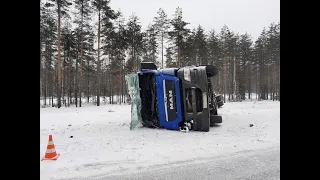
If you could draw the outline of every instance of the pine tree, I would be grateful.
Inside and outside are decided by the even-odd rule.
[[[43,76],[42,67],[42,48],[43,44],[44,28],[44,20],[43,22],[44,16],[43,18],[44,13],[43,12],[45,11],[44,2],[43,4],[40,0],[40,98],[42,95],[42,74]],[[41,106],[41,101],[40,103],[40,108]]]
[[[54,1],[57,7],[58,23],[58,43],[57,41],[58,47],[58,56],[57,71],[58,80],[57,93],[58,103],[57,107],[60,108],[61,106],[61,67],[61,16],[69,16],[67,12],[68,12],[68,7],[73,4],[67,0],[51,0],[53,3]],[[51,6],[54,4],[47,2],[47,6]]]
[[[118,95],[122,95],[120,97],[120,103],[124,102],[124,75],[125,71],[124,68],[126,56],[125,50],[126,51],[128,44],[127,45],[126,29],[125,20],[121,12],[117,12],[117,19],[115,19],[113,28],[109,28],[109,30],[105,36],[107,41],[104,48],[105,55],[109,54],[109,63],[108,67],[109,71],[108,78],[109,76],[108,81],[110,88],[109,94],[110,96],[110,103],[114,102],[113,101],[113,92],[119,92]]]
[[[55,15],[55,14],[52,9],[54,5],[49,3],[46,3],[42,9],[42,18],[42,34],[41,39],[42,41],[42,45],[41,49],[43,52],[41,53],[43,61],[43,86],[44,104],[45,106],[47,101],[47,97],[51,97],[51,101],[49,98],[49,105],[50,105],[54,106],[53,102],[54,92],[54,87],[55,89],[54,82],[54,67],[53,69],[55,58],[56,58],[55,54],[57,50],[57,21]]]
[[[125,62],[126,56],[125,52],[128,46],[127,39],[127,35],[125,21],[121,12],[117,12],[120,13],[117,15],[119,15],[115,22],[116,36],[115,34],[116,39],[116,43],[115,45],[117,49],[117,58],[121,66],[120,68],[121,70],[121,97],[120,102],[123,103],[121,102],[125,103],[125,86],[124,79],[125,71],[124,66],[125,68]]]
[[[266,100],[267,98],[267,92],[266,73],[266,64],[267,46],[267,42],[266,29],[264,28],[261,34],[258,38],[255,43],[255,57],[258,64],[259,72],[259,100]]]
[[[165,54],[166,58],[166,66],[167,68],[176,67],[176,63],[174,62],[173,61],[173,57],[172,59],[173,53],[171,47],[167,47],[166,50],[166,56]]]
[[[178,7],[177,7],[175,12],[174,17],[170,22],[173,27],[173,30],[168,32],[170,39],[174,42],[175,48],[174,50],[177,55],[177,64],[180,68],[181,64],[181,49],[183,45],[183,43],[188,35],[188,33],[191,31],[185,27],[188,23],[182,20],[182,9]]]
[[[110,104],[114,104],[113,103],[114,92],[116,92],[117,86],[116,82],[120,82],[118,81],[118,77],[121,71],[121,59],[119,62],[119,58],[117,52],[117,45],[116,47],[117,39],[117,33],[115,32],[115,28],[112,24],[112,26],[107,29],[108,30],[103,31],[105,41],[101,41],[104,43],[104,48],[103,46],[104,51],[103,55],[107,55],[108,57],[108,62],[106,68],[106,70],[109,72],[104,75],[108,77],[103,79],[108,79],[107,83],[104,81],[101,83],[105,83],[104,86],[108,83],[109,89],[109,100]],[[104,87],[103,85],[104,89],[105,89],[105,86]]]
[[[224,25],[219,35],[219,47],[221,50],[222,65],[223,75],[223,84],[222,88],[224,96],[224,102],[226,97],[226,93],[228,93],[228,99],[230,102],[231,98],[234,102],[238,93],[237,84],[237,72],[240,70],[237,70],[238,65],[236,65],[240,62],[236,59],[238,59],[238,52],[239,36],[233,32],[225,25]]]
[[[154,27],[156,31],[156,35],[157,33],[159,40],[160,38],[161,50],[161,67],[164,68],[164,42],[167,37],[168,39],[168,28],[170,27],[169,20],[166,14],[162,8],[160,8],[158,12],[157,11],[158,16],[154,18],[155,25]]]
[[[107,31],[107,29],[112,27],[112,22],[109,20],[112,20],[116,18],[116,15],[114,11],[109,7],[110,0],[93,0],[93,6],[98,14],[98,34],[97,32],[98,38],[98,45],[97,64],[97,106],[100,106],[100,102],[101,84],[101,61],[100,57],[101,37],[101,24],[103,25],[104,29],[103,31]]]
[[[97,50],[95,49],[94,48],[94,41],[96,37],[93,30],[92,31],[91,28],[85,32],[86,40],[83,45],[84,51],[84,59],[86,59],[86,65],[84,66],[85,70],[86,82],[86,89],[87,101],[89,104],[90,100],[90,92],[94,92],[94,90],[90,90],[90,86],[92,88],[94,83],[93,83],[97,78],[95,77],[96,73],[95,66],[95,60]]]
[[[145,55],[143,59],[143,61],[153,62],[158,65],[157,60],[157,50],[158,46],[157,39],[157,32],[154,25],[150,24],[148,27],[148,28],[145,35],[146,35],[144,39],[145,40],[144,43]]]
[[[81,31],[79,27],[76,27],[73,32],[74,33],[74,37],[75,47],[73,51],[74,51],[74,59],[76,60],[75,64],[74,79],[75,80],[74,85],[74,89],[75,103],[76,107],[78,107],[78,103],[79,87],[79,75],[78,77],[79,68],[80,50],[81,44],[80,40],[81,36]]]
[[[66,92],[68,92],[67,88],[69,87],[67,84],[67,83],[70,78],[68,75],[67,70],[69,73],[68,68],[68,58],[69,53],[68,44],[69,46],[68,39],[70,37],[67,37],[71,34],[72,28],[68,20],[67,19],[63,28],[62,27],[61,36],[61,48],[63,53],[62,58],[63,56],[62,67],[62,101],[65,106],[67,106],[67,104],[65,98],[68,93]]]
[[[221,56],[220,53],[219,43],[218,38],[216,34],[214,29],[212,29],[209,34],[209,36],[207,40],[208,50],[208,62],[209,64],[213,64],[217,66],[218,67],[220,67],[220,64],[218,64],[219,57]]]
[[[275,85],[276,89],[275,92],[277,93],[277,97],[276,99],[280,101],[280,23],[278,23],[277,25],[276,23],[275,34],[275,42],[274,46],[275,50],[275,55],[276,71],[276,81]]]
[[[280,70],[279,66],[280,56],[280,39],[279,24],[272,23],[269,27],[269,29],[267,32],[267,51],[268,51],[267,55],[267,59],[268,79],[268,86],[269,90],[272,100],[276,100],[274,99],[278,96],[276,94],[279,88],[278,82],[278,78],[279,74],[278,71]]]
[[[130,57],[128,61],[133,61],[131,62],[127,62],[130,63],[133,65],[133,70],[138,72],[140,60],[141,53],[142,55],[143,45],[143,39],[144,35],[141,31],[141,26],[139,20],[137,16],[133,14],[130,18],[128,23],[127,24],[127,31],[128,43],[129,47]]]
[[[79,107],[81,107],[82,101],[81,97],[82,97],[83,71],[83,58],[84,50],[83,46],[84,42],[84,30],[85,32],[84,28],[87,27],[88,29],[89,25],[88,21],[92,19],[90,18],[91,12],[92,14],[90,3],[89,5],[90,0],[75,0],[75,8],[77,9],[78,13],[75,22],[80,30],[80,54],[79,58],[80,64],[80,79],[79,77],[75,77],[77,78],[79,82],[78,86],[79,90]]]
[[[196,60],[197,60],[196,58],[197,52],[195,42],[196,32],[195,28],[191,33],[186,36],[186,41],[182,43],[181,50],[181,59],[183,59],[182,63],[181,61],[181,66],[184,66],[197,65]]]
[[[75,56],[74,56],[76,49],[76,42],[74,33],[69,27],[65,27],[62,31],[62,38],[64,54],[65,68],[64,75],[67,76],[68,80],[65,79],[64,82],[66,82],[67,85],[66,85],[65,89],[67,89],[67,106],[69,107],[71,103],[72,88],[73,76],[73,64],[74,64],[73,60]]]
[[[245,96],[246,90],[250,88],[250,84],[247,83],[246,73],[248,68],[250,69],[250,65],[252,56],[252,43],[253,43],[249,34],[246,33],[240,36],[239,51],[240,49],[239,56],[240,67],[239,86],[239,92],[241,96],[241,99],[244,100],[245,98]]]
[[[232,45],[233,51],[232,55],[233,57],[232,66],[233,70],[232,77],[232,85],[231,83],[232,91],[232,100],[235,101],[241,101],[241,97],[239,93],[240,69],[240,57],[239,59],[240,53],[239,45],[240,43],[240,36],[238,32],[233,38],[232,41]]]
[[[223,64],[222,62],[223,76],[223,83],[222,88],[224,96],[224,103],[226,100],[226,93],[228,93],[229,95],[229,99],[230,101],[230,83],[228,83],[231,78],[230,77],[230,68],[232,57],[232,40],[234,35],[229,29],[226,25],[224,25],[219,35],[220,46],[222,58]]]
[[[219,73],[221,72],[223,72],[223,62],[221,56],[221,51],[220,46],[221,48],[220,42],[218,38],[218,35],[216,34],[214,29],[213,29],[209,32],[209,36],[207,40],[208,52],[208,64],[210,64],[215,65],[219,72],[215,78],[214,77],[215,91],[221,91],[222,87],[221,83],[222,81],[223,73]]]
[[[207,65],[208,63],[208,57],[207,59],[208,52],[206,40],[206,34],[205,36],[203,28],[199,25],[196,32],[195,37],[194,43],[196,51],[196,60],[197,65]]]

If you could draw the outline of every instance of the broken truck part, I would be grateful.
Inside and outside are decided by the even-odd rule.
[[[156,128],[163,128],[173,130],[189,131],[190,130],[207,132],[215,123],[222,123],[222,117],[218,115],[218,108],[223,106],[222,96],[215,94],[212,79],[217,73],[217,69],[213,65],[199,66],[192,66],[180,68],[167,68],[158,70],[154,63],[143,62],[141,65],[141,71],[136,73],[125,75],[126,83],[128,92],[131,99],[131,122],[130,129],[133,129],[141,127]]]

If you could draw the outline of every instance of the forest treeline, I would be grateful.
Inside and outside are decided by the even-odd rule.
[[[240,34],[231,30],[225,25],[220,30],[210,29],[205,30],[201,25],[191,30],[187,27],[189,23],[183,19],[182,9],[178,7],[173,15],[168,16],[162,8],[158,10],[157,15],[144,31],[138,17],[134,13],[126,20],[120,11],[113,10],[110,6],[110,0],[48,0],[40,3],[40,97],[44,106],[54,106],[58,107],[74,105],[78,107],[82,107],[82,102],[95,103],[98,107],[101,103],[101,97],[108,98],[110,103],[125,103],[127,95],[124,77],[127,73],[137,72],[141,61],[155,62],[160,67],[180,67],[190,65],[213,64],[219,69],[219,73],[214,79],[215,90],[224,95],[224,101],[240,101],[247,98],[251,99],[252,94],[256,94],[259,100],[280,100],[280,23],[273,23],[262,29],[260,36],[255,41],[248,33]],[[114,97],[119,97],[115,101]]]

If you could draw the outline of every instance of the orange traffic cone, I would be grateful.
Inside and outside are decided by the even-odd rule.
[[[44,160],[57,160],[60,155],[61,154],[56,153],[54,144],[52,139],[52,135],[49,135],[49,141],[47,147],[46,153],[44,157],[41,161]]]

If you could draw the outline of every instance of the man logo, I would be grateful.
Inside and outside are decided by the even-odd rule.
[[[174,108],[173,103],[173,97],[172,90],[170,90],[169,93],[169,105],[171,110],[175,109]]]

